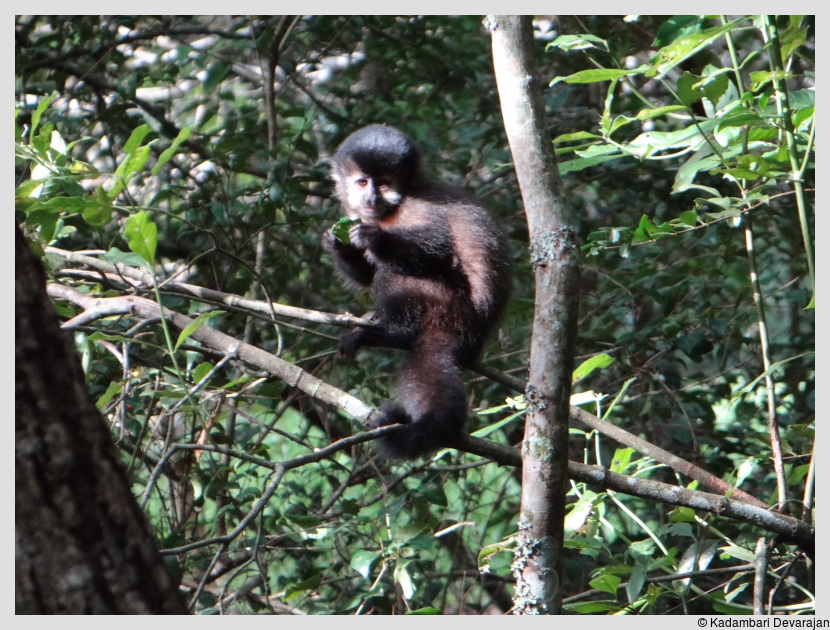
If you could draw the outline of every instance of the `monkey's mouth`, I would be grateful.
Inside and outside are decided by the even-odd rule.
[[[394,211],[395,207],[391,204],[381,202],[372,207],[364,207],[362,214],[363,220],[380,219]]]

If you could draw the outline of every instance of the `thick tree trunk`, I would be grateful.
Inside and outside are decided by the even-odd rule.
[[[567,467],[569,403],[578,310],[579,263],[573,216],[565,198],[546,121],[536,69],[532,27],[530,16],[491,16],[487,22],[492,34],[494,66],[504,122],[527,217],[535,279],[536,298],[526,399],[527,403],[526,427],[522,450],[522,504],[519,524],[520,538],[514,565],[517,581],[514,600],[516,614],[557,614],[561,607],[565,501],[569,484]]]
[[[57,317],[46,295],[43,272],[19,230],[16,231],[15,292],[15,604],[17,613],[41,614],[46,613],[187,613],[186,609],[158,551],[147,520],[132,496],[128,478],[112,443],[109,430],[86,391],[80,362],[68,336],[60,330]]]

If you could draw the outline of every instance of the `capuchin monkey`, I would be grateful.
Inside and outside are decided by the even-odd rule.
[[[397,399],[382,405],[375,427],[399,423],[407,428],[380,440],[380,452],[390,458],[411,459],[426,455],[443,446],[452,446],[464,431],[468,407],[461,369],[476,360],[489,333],[493,330],[507,302],[511,281],[509,259],[504,237],[485,209],[455,188],[425,179],[418,149],[404,133],[389,126],[373,124],[354,132],[341,144],[332,160],[332,175],[345,216],[361,221],[350,227],[348,243],[342,243],[330,229],[324,233],[323,247],[332,254],[341,274],[357,285],[371,287],[375,308],[369,315],[377,326],[355,328],[341,337],[340,352],[351,359],[363,345],[409,350],[396,387]]]

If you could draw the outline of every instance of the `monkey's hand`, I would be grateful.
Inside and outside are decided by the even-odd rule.
[[[363,222],[352,226],[349,231],[350,242],[359,249],[371,249],[376,246],[381,234],[381,229],[378,225]]]
[[[355,328],[343,335],[340,340],[339,349],[339,354],[353,360],[358,351],[364,344],[363,340],[364,332],[362,328]]]
[[[333,254],[337,250],[343,248],[343,245],[335,236],[331,229],[327,229],[322,236],[321,243],[324,250],[331,254]]]

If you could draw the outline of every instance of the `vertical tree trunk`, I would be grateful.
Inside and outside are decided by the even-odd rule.
[[[67,335],[59,329],[58,320],[46,295],[43,272],[20,231],[16,229],[15,296],[15,601],[16,613],[42,614],[47,613],[187,613],[159,552],[145,517],[132,496],[129,482],[111,439],[109,428],[86,392],[81,364]]]
[[[520,542],[513,564],[517,579],[514,604],[516,614],[558,613],[561,607],[565,499],[568,487],[567,462],[569,404],[578,309],[579,264],[573,216],[564,196],[551,140],[546,124],[534,57],[534,42],[530,16],[492,16],[486,21],[492,35],[494,66],[504,122],[524,203],[529,228],[531,261],[535,272],[536,301],[531,346],[530,366],[526,396],[528,405],[522,453],[523,467]]]

